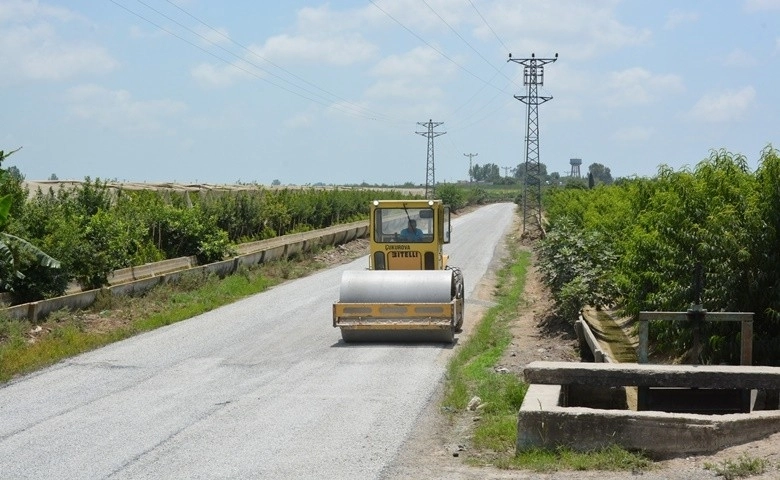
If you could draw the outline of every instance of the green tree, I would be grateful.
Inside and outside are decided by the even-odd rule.
[[[610,169],[602,164],[598,163],[592,163],[588,168],[589,174],[592,174],[595,183],[600,183],[608,185],[612,184],[613,180]]]
[[[527,167],[525,162],[524,162],[517,165],[516,169],[514,169],[514,174],[521,184],[525,182],[525,179],[527,175]],[[547,165],[540,161],[539,166],[539,174],[540,180],[544,185],[549,181],[549,177],[547,171]]]
[[[61,267],[59,262],[25,239],[7,232],[11,212],[16,197],[12,192],[0,196],[0,288],[13,292],[15,283],[26,278],[22,271],[25,265],[36,264],[49,269]],[[6,153],[0,149],[0,185],[4,185],[8,182],[15,182],[19,180],[2,168],[2,162],[19,149]]]
[[[501,178],[500,170],[499,166],[493,163],[488,163],[483,165],[475,164],[471,167],[470,174],[475,181],[488,182],[493,183],[499,181]]]
[[[554,228],[538,246],[540,265],[543,281],[550,287],[556,306],[556,313],[562,318],[573,324],[578,318],[578,313],[584,306],[589,305],[599,308],[610,305],[616,300],[617,291],[611,275],[618,258],[614,251],[614,246],[603,233],[595,230],[585,230],[578,226],[572,217],[566,216],[557,221]]]
[[[758,364],[780,365],[780,308],[780,255],[777,248],[780,228],[780,156],[775,149],[767,146],[755,174],[750,172],[746,157],[723,150],[714,151],[694,168],[675,171],[667,166],[661,166],[656,178],[624,179],[612,185],[597,184],[593,189],[549,189],[545,196],[548,239],[557,238],[562,245],[551,247],[550,272],[557,278],[566,278],[571,268],[582,264],[581,253],[575,258],[563,247],[578,238],[588,239],[592,233],[600,233],[596,239],[616,255],[617,261],[586,268],[596,272],[600,267],[615,286],[615,304],[627,316],[642,311],[684,311],[696,300],[693,289],[694,267],[701,265],[704,277],[703,306],[710,311],[731,311],[754,312],[753,361]],[[707,322],[701,329],[705,340],[700,351],[692,351],[692,330],[689,325],[665,322],[652,326],[650,333],[654,349],[705,363],[739,363],[739,328],[726,322]],[[565,300],[592,288],[580,283],[567,282],[568,289],[555,295]],[[601,246],[594,245],[589,249],[600,251]]]
[[[0,186],[0,197],[8,195],[12,198],[11,203],[11,208],[9,214],[10,218],[17,218],[27,198],[29,192],[24,183],[24,176],[16,166],[11,166],[4,172]],[[15,152],[10,152],[4,156],[9,156]],[[2,157],[0,157],[0,164],[2,161]]]
[[[81,225],[75,233],[78,240],[77,247],[72,250],[71,269],[77,281],[83,286],[89,289],[99,288],[108,284],[108,277],[114,270],[131,266],[132,255],[128,247],[132,241],[131,226],[127,224],[121,219],[107,210],[99,210]]]

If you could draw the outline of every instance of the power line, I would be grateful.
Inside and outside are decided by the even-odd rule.
[[[495,108],[492,109],[483,115],[474,120],[473,119],[476,115],[491,105],[500,97],[502,93],[507,93],[503,90],[496,92],[487,102],[483,102],[478,108],[469,115],[471,121],[464,125],[457,125],[450,130],[462,130],[464,129],[480,123],[493,115],[502,109],[512,104],[513,103],[509,100]],[[472,100],[478,94],[475,94],[464,104],[453,111],[453,114],[460,110],[464,106]],[[504,88],[509,87],[508,83]]]
[[[444,58],[465,72],[482,82],[489,85],[497,90],[499,88],[491,84],[459,63],[431,44],[423,38],[394,17],[390,13],[383,9],[373,0],[369,0],[372,5],[373,5],[388,17],[427,46]]]
[[[478,124],[493,116],[498,112],[503,109],[513,104],[512,100],[507,100],[504,104],[500,105],[473,121],[464,125],[461,125],[450,130],[456,130],[460,131]],[[494,100],[491,100],[479,108],[478,111],[482,110],[486,106],[490,104]]]
[[[217,59],[239,70],[287,92],[323,106],[327,108],[330,108],[352,116],[373,120],[377,119],[358,111],[348,109],[338,104],[329,104],[307,95],[293,90],[270,80],[238,64],[232,62],[200,46],[170,30],[160,25],[114,0],[108,0],[115,5],[164,32]],[[305,89],[286,80],[273,73],[268,71],[257,65],[242,58],[220,46],[216,46],[219,48],[249,65],[257,69],[267,73],[309,94],[314,94]],[[184,26],[167,16],[150,7],[140,0],[137,0],[149,8],[172,21],[178,25],[205,40],[211,45],[215,44],[196,32]],[[316,95],[325,100],[321,95]]]
[[[464,37],[460,35],[458,31],[453,27],[432,7],[428,4],[426,0],[422,0],[425,5],[459,38],[473,51],[484,61],[492,68],[496,71],[496,74],[501,74],[505,78],[512,83],[515,83],[514,80],[506,75],[497,67],[487,59],[467,41]],[[485,82],[485,84],[492,84],[492,79],[496,77],[494,76],[489,82]]]
[[[121,4],[114,0],[108,0],[112,3],[125,10],[131,14],[172,36],[233,67],[268,83],[307,100],[312,101],[321,105],[328,107],[329,105],[315,99],[289,89],[281,85],[275,83],[241,66],[231,62],[220,56],[192,42],[164,27]],[[251,65],[253,65],[249,62],[245,62]],[[261,68],[257,67],[259,69],[265,71]]]
[[[486,86],[490,86],[498,91],[496,95],[489,101],[482,104],[472,115],[472,116],[484,109],[496,99],[501,93],[508,94],[507,87],[511,84],[517,85],[513,79],[506,75],[503,71],[505,64],[498,68],[487,59],[475,48],[425,0],[422,1],[430,11],[443,23],[464,43],[492,68],[496,71],[488,82],[476,75],[433,46],[419,35],[406,26],[374,2],[374,0],[370,0],[373,5],[411,34],[438,53],[440,55],[482,82],[481,87],[463,103],[452,111],[453,116],[471,102],[483,91]],[[503,88],[501,88],[493,84],[493,80],[499,75],[503,76],[508,82]],[[487,115],[479,120],[470,123],[466,126],[472,126],[483,121],[491,115]],[[496,111],[504,107],[499,107]],[[455,127],[461,129],[465,127]]]
[[[362,110],[375,115],[385,117],[389,119],[386,115],[374,112],[352,102],[309,81],[290,71],[261,55],[239,42],[228,36],[194,15],[179,5],[170,0],[165,0],[171,5],[220,36],[241,48],[253,56],[266,62],[296,79],[336,99],[353,106],[357,109]],[[168,18],[165,14],[160,14]],[[213,44],[213,43],[201,36],[203,38]],[[142,4],[141,0],[137,0]],[[196,35],[200,35],[193,31]]]
[[[487,59],[475,48],[453,27],[432,7],[428,4],[426,0],[422,0],[429,10],[437,16],[441,22],[445,24],[454,34],[474,52],[484,61],[493,68],[496,72],[500,73],[499,67],[497,67]],[[511,81],[512,80],[504,75],[507,79]]]
[[[299,89],[318,96],[324,100],[329,101],[329,100],[314,92],[309,92],[304,88],[272,72],[257,65],[213,42],[211,40],[151,6],[142,0],[136,0],[141,4],[200,38],[209,44],[225,52],[239,60],[248,64],[270,75]],[[201,21],[201,23],[226,38],[230,39],[220,32]],[[320,88],[315,86],[315,87],[331,96],[336,97],[335,95]],[[200,21],[177,5],[178,8],[197,20]],[[355,111],[361,115],[370,119],[366,113]],[[240,46],[251,53],[253,52],[242,45]],[[264,60],[265,59],[257,55],[255,55]]]
[[[503,41],[497,34],[490,24],[487,21],[477,8],[473,1],[469,0],[469,2],[473,8],[479,16],[495,37],[508,53],[510,50]]]

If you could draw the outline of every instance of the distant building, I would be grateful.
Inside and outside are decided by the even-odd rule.
[[[580,165],[581,167],[582,161],[580,158],[571,158],[570,161],[571,169],[570,173],[570,177],[575,178],[581,178]]]

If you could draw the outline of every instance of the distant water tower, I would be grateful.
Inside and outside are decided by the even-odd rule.
[[[580,167],[581,163],[582,165],[582,160],[579,158],[572,158],[571,160],[570,158],[570,163],[571,167],[570,176],[574,178],[581,178]]]

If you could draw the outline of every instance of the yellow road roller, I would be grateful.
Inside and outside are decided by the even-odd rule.
[[[450,242],[450,209],[439,200],[374,200],[370,208],[370,247],[369,266],[367,270],[344,272],[341,281],[339,299],[333,306],[333,326],[341,329],[342,338],[346,342],[385,341],[453,342],[456,334],[461,330],[464,312],[464,293],[463,277],[460,269],[448,265],[448,256],[443,253],[443,245]]]

